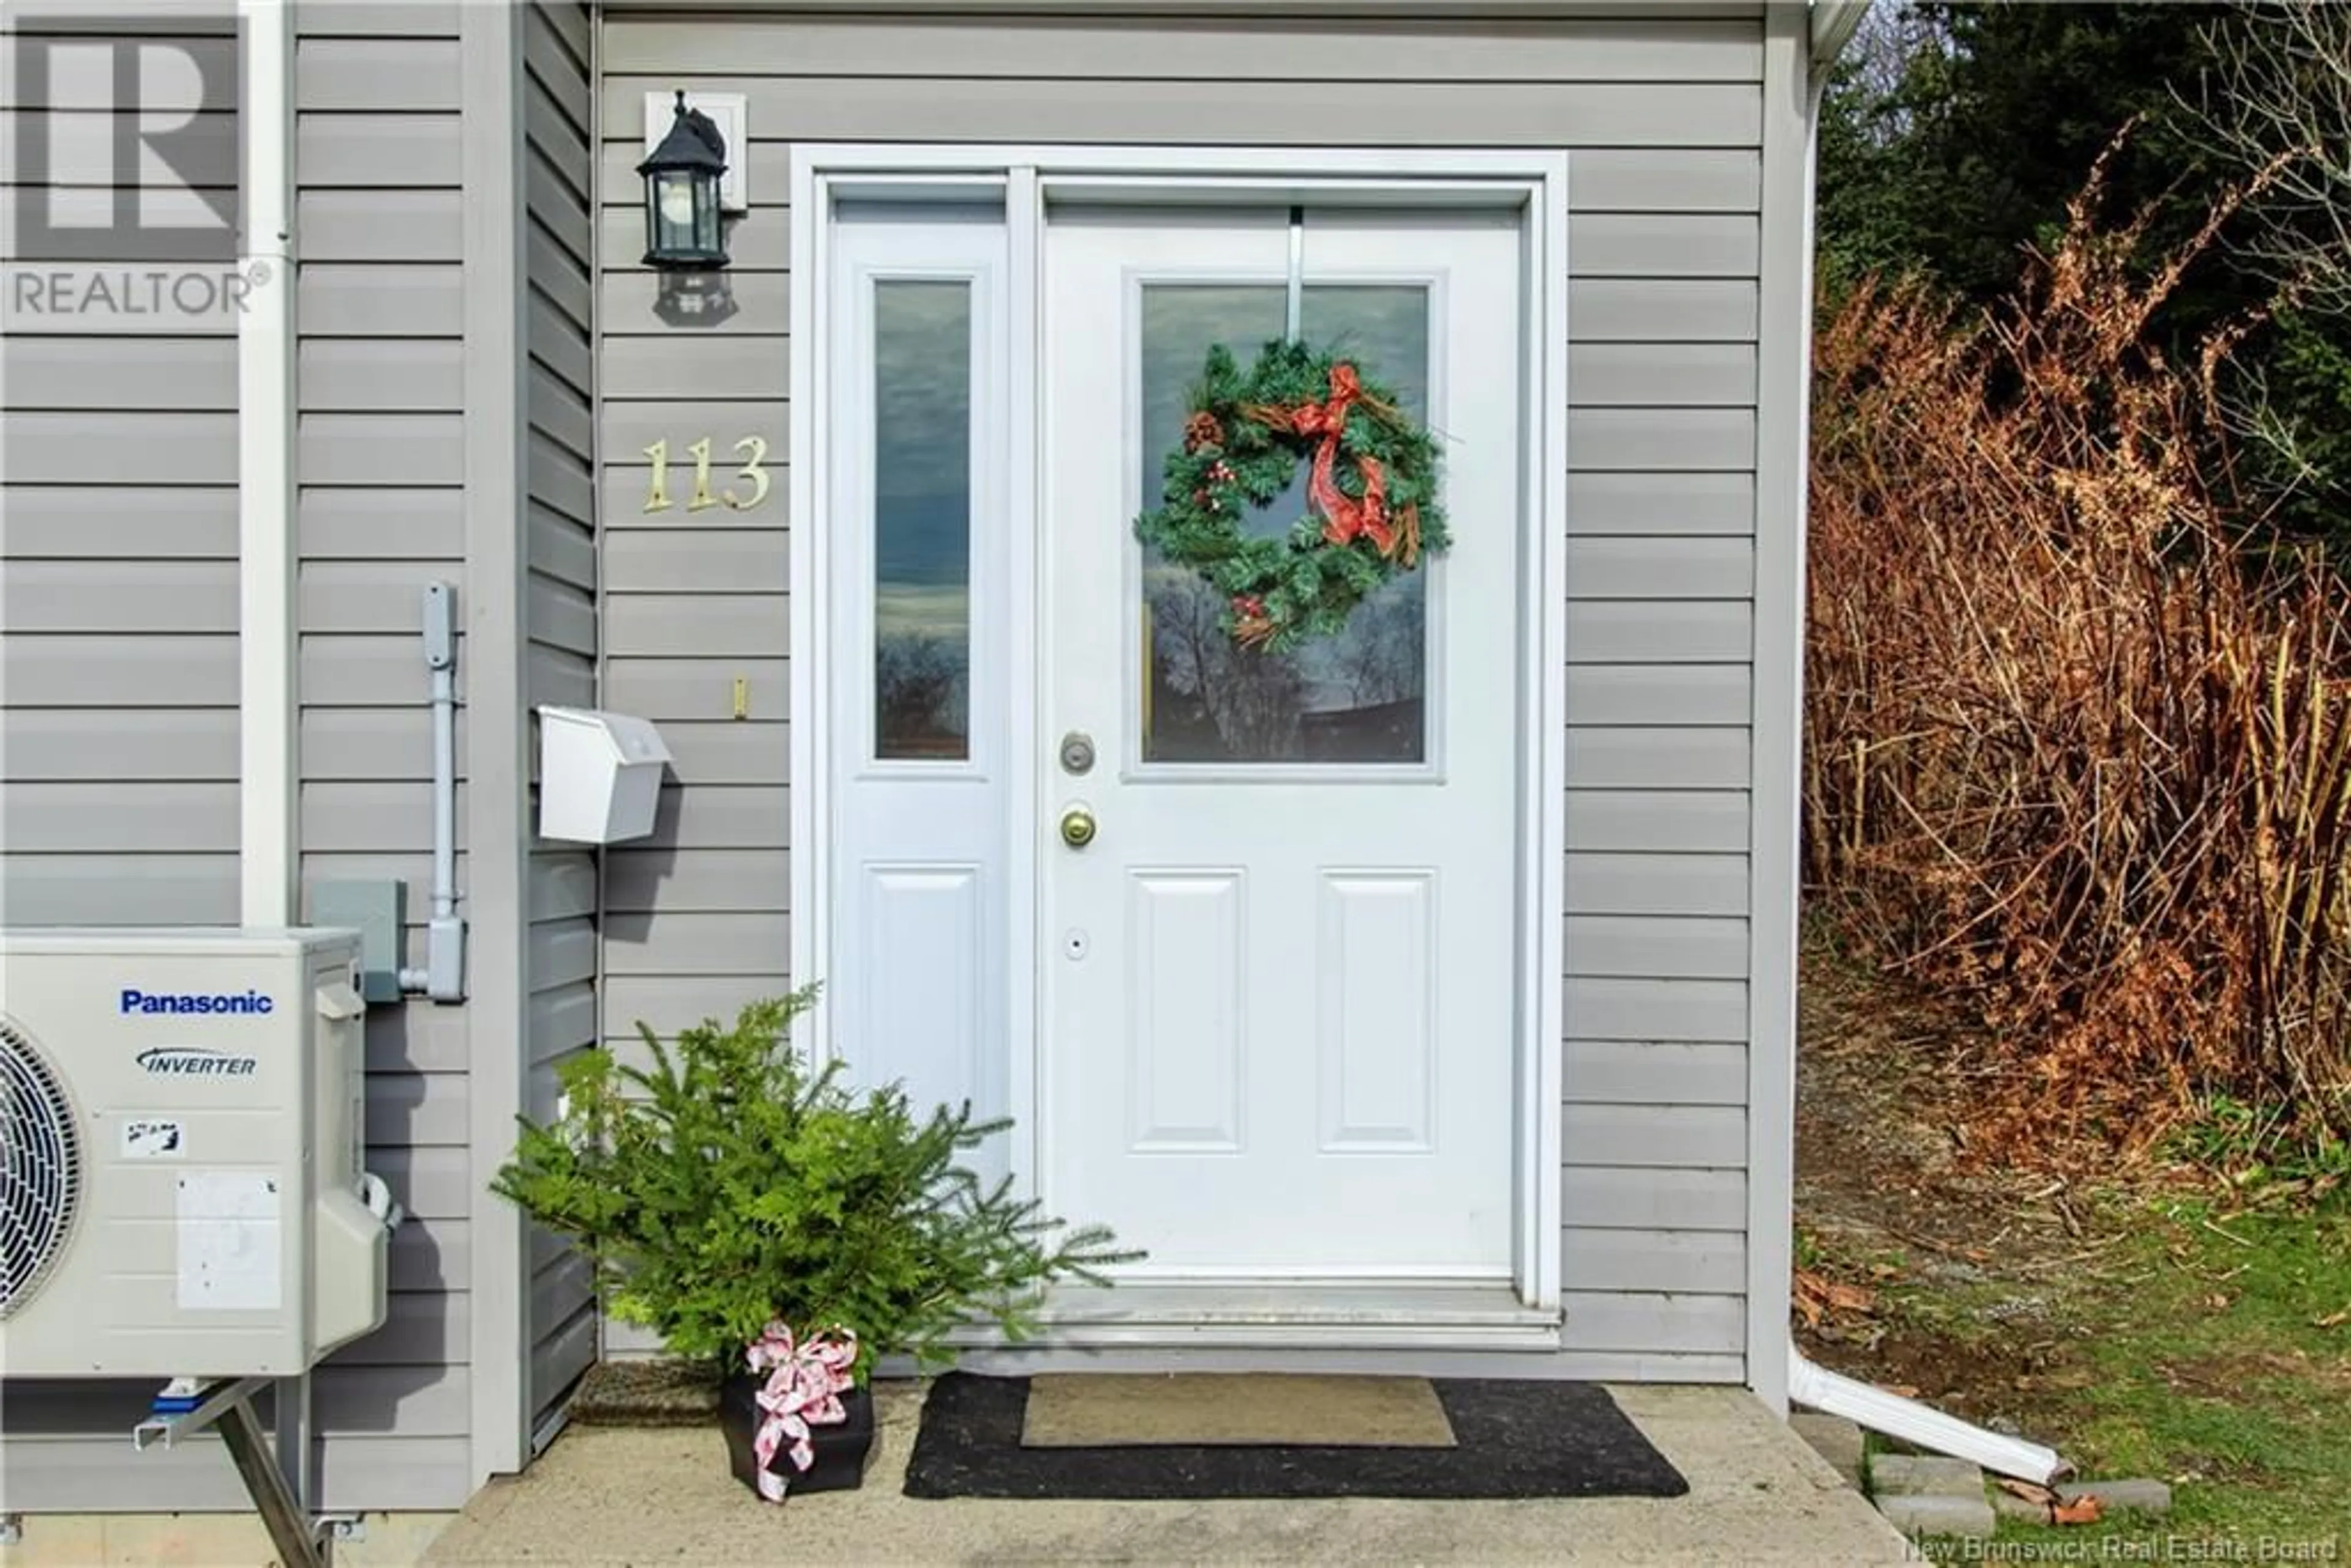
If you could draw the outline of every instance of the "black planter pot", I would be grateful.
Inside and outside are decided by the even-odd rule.
[[[872,1453],[874,1433],[872,1396],[869,1387],[857,1387],[840,1396],[848,1415],[845,1423],[810,1426],[815,1461],[810,1469],[801,1472],[791,1462],[789,1441],[779,1448],[766,1469],[786,1481],[789,1494],[859,1488]],[[720,1390],[719,1418],[728,1444],[731,1472],[737,1480],[757,1491],[759,1468],[754,1443],[764,1415],[756,1403],[756,1395],[765,1385],[766,1377],[741,1372],[728,1377]]]

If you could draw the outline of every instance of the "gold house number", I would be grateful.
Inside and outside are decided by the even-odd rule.
[[[694,459],[694,486],[685,505],[686,511],[696,512],[722,503],[732,509],[748,510],[761,504],[769,493],[771,478],[764,465],[768,449],[763,438],[752,434],[735,443],[731,450],[745,456],[736,470],[735,481],[716,496],[711,489],[713,461],[711,438],[705,436],[687,445],[684,451]],[[669,465],[669,443],[664,438],[643,449],[651,465],[644,513],[670,510],[674,504],[668,493]],[[737,493],[746,485],[748,494]]]

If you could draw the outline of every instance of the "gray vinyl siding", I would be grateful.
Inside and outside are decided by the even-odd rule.
[[[534,2],[522,11],[525,314],[525,691],[528,705],[595,706],[599,640],[593,412],[592,26],[584,4]],[[528,873],[526,1110],[541,1120],[555,1112],[557,1063],[597,1040],[598,856],[583,846],[534,841]],[[534,1427],[546,1417],[596,1355],[598,1325],[592,1281],[583,1260],[542,1233],[534,1236],[527,1256],[529,1360],[526,1390]]]
[[[236,338],[180,321],[152,332],[10,331],[0,339],[0,922],[12,926],[237,923],[240,894]],[[7,1425],[0,1453],[10,1508],[66,1506],[124,1486],[125,1433],[152,1390],[74,1381],[17,1382],[0,1387]],[[17,164],[19,141],[0,170],[0,254],[16,258],[16,204],[47,173]],[[234,190],[237,178],[235,137],[204,141],[190,174],[205,190]],[[155,1479],[164,1490],[207,1488],[220,1455],[206,1451]],[[193,17],[171,41],[225,47]],[[93,42],[105,35],[85,21],[73,36]]]
[[[48,333],[28,318],[0,340],[0,919],[12,925],[151,924],[159,920],[235,924],[239,897],[236,436],[236,340],[227,325],[159,319],[155,331],[95,333],[70,319]],[[18,256],[16,214],[20,201],[44,201],[50,178],[16,138],[0,170],[0,256]],[[231,133],[195,141],[188,178],[205,192],[234,191],[237,179],[235,138]],[[218,16],[194,16],[156,41],[217,53],[231,47]],[[77,41],[101,41],[103,23],[16,18],[11,28],[64,32]],[[232,124],[226,102],[202,105],[202,120]],[[18,87],[9,47],[11,105]]]
[[[677,758],[656,837],[608,855],[603,965],[608,1032],[646,1020],[664,1032],[789,984],[786,657],[787,179],[791,140],[1566,148],[1570,152],[1567,785],[1562,1372],[1573,1375],[1740,1381],[1745,1368],[1751,718],[1764,30],[1760,8],[1656,9],[1635,16],[1532,22],[1077,17],[611,16],[603,26],[599,295],[607,703],[659,722]],[[747,95],[752,212],[733,231],[735,317],[687,331],[656,319],[635,198],[644,92],[679,88]],[[647,443],[767,437],[777,496],[758,511],[643,516]],[[748,681],[748,719],[729,721],[732,681]]]
[[[462,627],[469,600],[462,492],[465,421],[461,319],[463,170],[457,153],[457,7],[443,4],[348,5],[314,0],[296,11],[297,561],[298,837],[302,881],[392,877],[406,883],[407,963],[422,966],[433,886],[432,718],[421,629],[423,589],[435,580],[455,587]],[[468,1009],[414,999],[369,1010],[368,1158],[410,1213],[394,1244],[388,1326],[339,1353],[316,1375],[313,1418],[326,1435],[322,1479],[328,1507],[452,1506],[471,1490],[471,1183],[469,1070],[474,1044]],[[471,886],[464,802],[476,726],[459,709],[457,887]],[[457,672],[461,698],[471,677],[462,637]]]

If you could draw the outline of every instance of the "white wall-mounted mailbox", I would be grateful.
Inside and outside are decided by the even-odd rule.
[[[644,837],[653,831],[663,775],[672,757],[653,723],[637,717],[597,710],[540,706],[540,836],[545,839],[603,844]]]

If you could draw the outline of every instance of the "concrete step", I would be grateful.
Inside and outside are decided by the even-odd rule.
[[[1823,1413],[1799,1411],[1789,1416],[1789,1427],[1839,1473],[1855,1490],[1864,1490],[1865,1436],[1857,1424],[1846,1418]]]
[[[1880,1454],[1870,1458],[1867,1468],[1872,1500],[1887,1520],[1909,1535],[1980,1538],[1991,1535],[1997,1524],[1994,1511],[1987,1498],[1983,1471],[1970,1461],[1943,1456]]]
[[[1941,1456],[1880,1455],[1872,1458],[1868,1469],[1872,1496],[1939,1494],[1983,1499],[1985,1483],[1982,1470],[1971,1461]]]
[[[1971,1500],[1952,1495],[1928,1493],[1924,1494],[1895,1494],[1876,1500],[1881,1513],[1902,1532],[1914,1536],[1982,1538],[1992,1535],[1997,1522],[1991,1507],[1980,1497]]]

